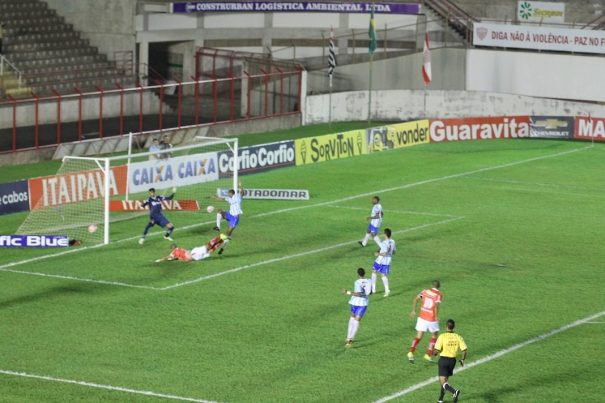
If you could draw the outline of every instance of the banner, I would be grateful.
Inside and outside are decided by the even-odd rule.
[[[305,189],[244,189],[244,199],[269,200],[309,200],[309,191]],[[217,196],[222,197],[228,196],[229,189],[223,188],[217,188]]]
[[[100,168],[95,170],[83,171],[30,179],[28,182],[30,198],[30,209],[53,207],[65,204],[98,199],[104,197],[104,177]],[[124,194],[126,189],[126,181],[127,171],[126,166],[119,166],[111,169],[110,184],[110,195]]]
[[[69,238],[65,235],[0,235],[0,248],[44,248],[69,247]]]
[[[29,210],[29,203],[28,180],[22,180],[16,182],[0,184],[0,215]]]
[[[534,138],[553,138],[566,139],[573,138],[574,124],[574,117],[562,117],[540,116],[530,116],[530,133],[529,137]]]
[[[515,116],[511,117],[488,117],[430,120],[430,134],[432,142],[474,140],[500,139],[517,138],[525,138],[529,137],[529,116]]]
[[[151,160],[143,161],[131,164],[129,175],[129,193],[135,193],[147,191],[150,188],[164,189],[173,186],[184,186],[202,183],[219,179],[218,171],[217,156],[216,151],[211,153],[188,155],[159,160]]]
[[[293,12],[313,12],[336,13],[370,13],[374,3],[375,13],[390,14],[420,14],[421,10],[420,4],[409,3],[355,2],[337,2],[305,1],[301,2],[287,1],[227,1],[205,2],[175,2],[171,4],[171,13],[218,12]]]
[[[605,142],[605,118],[599,118],[580,116],[575,117],[575,126],[574,139],[588,140],[592,140],[600,142]]]
[[[296,166],[301,165],[345,158],[365,154],[367,153],[366,135],[364,130],[355,130],[347,132],[300,139],[295,140],[296,156]]]
[[[275,169],[295,165],[295,148],[293,139],[288,141],[284,141],[254,146],[244,147],[238,149],[238,155],[239,175],[243,175]],[[220,178],[232,176],[234,161],[232,151],[220,151],[218,154],[218,162],[219,174]]]
[[[162,210],[176,211],[180,210],[191,211],[201,210],[197,200],[165,200],[161,202]],[[143,207],[143,201],[135,200],[110,200],[110,211],[144,211],[149,210],[148,206]]]
[[[489,23],[474,23],[473,46],[486,46],[530,49],[605,54],[605,30],[593,30],[571,29],[537,26],[539,27]]]
[[[565,22],[565,3],[531,1],[519,0],[517,7],[517,20],[524,22],[563,23]]]
[[[367,129],[366,134],[367,134],[368,152],[374,152],[397,148],[407,147],[430,142],[429,129],[429,120],[415,121],[373,128]]]

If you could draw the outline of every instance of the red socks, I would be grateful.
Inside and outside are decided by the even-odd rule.
[[[438,337],[432,336],[429,342],[428,351],[427,349],[427,353],[430,357],[432,355],[434,348],[435,345]]]
[[[413,340],[412,344],[410,348],[410,352],[414,352],[421,339],[416,337]]]

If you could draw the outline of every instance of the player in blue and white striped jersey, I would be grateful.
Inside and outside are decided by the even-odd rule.
[[[219,255],[223,253],[224,249],[229,241],[233,231],[239,223],[239,217],[243,212],[241,207],[242,199],[244,195],[244,190],[240,181],[237,194],[232,188],[228,192],[228,196],[224,197],[219,197],[215,195],[214,198],[218,200],[225,200],[230,206],[229,211],[219,210],[216,217],[216,225],[213,229],[220,232],[221,219],[225,219],[228,223],[228,230],[225,232],[228,238],[218,252]]]
[[[367,229],[367,232],[363,240],[358,242],[362,247],[366,246],[371,236],[380,248],[381,242],[379,235],[378,237],[378,232],[382,223],[383,213],[382,207],[378,196],[374,196],[372,199],[372,206],[371,215],[367,218],[370,222]]]
[[[362,267],[357,269],[358,278],[355,282],[353,291],[343,289],[343,294],[351,296],[349,303],[351,307],[351,316],[349,320],[347,337],[345,347],[351,347],[356,333],[359,327],[359,324],[365,313],[368,305],[368,298],[371,291],[371,284],[369,280],[365,278],[365,271]]]
[[[381,273],[382,280],[384,285],[385,292],[384,296],[388,297],[390,293],[388,277],[392,256],[396,250],[396,243],[391,237],[391,230],[387,227],[384,231],[385,240],[381,242],[379,251],[375,253],[376,258],[373,267],[373,271],[371,276],[372,288],[372,293],[376,293],[376,283],[377,273]]]

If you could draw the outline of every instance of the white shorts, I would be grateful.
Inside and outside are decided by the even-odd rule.
[[[425,332],[435,333],[439,331],[439,322],[437,321],[428,321],[424,319],[420,318],[417,318],[417,321],[415,329],[418,331]]]
[[[198,261],[206,258],[210,256],[210,255],[207,251],[206,246],[201,246],[203,247],[197,247],[192,249],[191,251],[191,255],[193,260]]]

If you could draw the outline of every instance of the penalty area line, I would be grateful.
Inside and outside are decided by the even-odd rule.
[[[355,244],[359,241],[355,240],[331,245],[329,246],[289,255],[271,259],[250,264],[219,272],[213,274],[200,277],[187,281],[178,283],[158,289],[163,291],[208,280],[225,275],[268,264],[274,263],[323,252],[335,249],[349,245]],[[418,230],[437,225],[442,225],[463,219],[465,218],[461,216],[452,218],[405,229],[393,232],[393,234],[400,234]]]
[[[424,212],[404,210],[395,210],[385,209],[384,212],[391,213],[403,214],[416,215],[430,216],[439,217],[446,217],[455,218],[460,216],[442,213],[436,213]],[[327,207],[332,208],[345,209],[358,210],[367,211],[369,208],[364,208],[358,207],[348,206],[328,205]]]
[[[505,349],[499,351],[493,354],[488,355],[475,361],[468,363],[463,367],[456,370],[456,374],[496,359],[527,346],[544,340],[558,334],[581,325],[589,323],[594,323],[594,320],[599,318],[605,315],[605,311],[600,312],[578,320],[538,336],[534,337]],[[409,394],[415,391],[438,381],[438,377],[435,376],[424,381],[411,386],[407,388],[388,396],[375,400],[374,403],[383,403]]]
[[[204,403],[214,403],[213,401],[167,394],[121,387],[94,383],[90,382],[73,380],[43,375],[32,374],[7,370],[0,370],[0,374],[12,376],[28,378],[61,383],[72,384],[91,388],[102,389],[119,392],[149,396],[173,400],[186,401]]]

